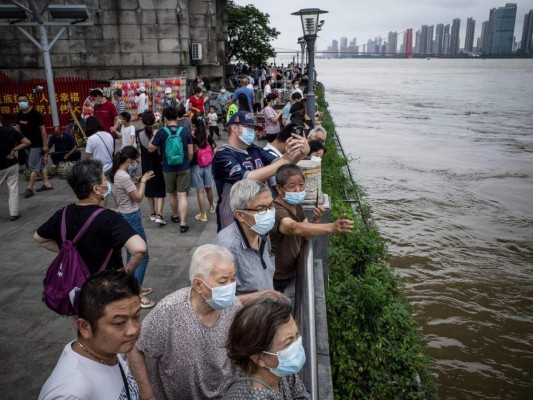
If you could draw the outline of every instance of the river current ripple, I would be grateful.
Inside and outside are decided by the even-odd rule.
[[[401,277],[406,286],[406,293],[421,327],[424,342],[433,361],[432,370],[437,373],[441,399],[531,399],[533,390],[533,60],[438,60],[408,60],[362,59],[358,60],[317,60],[318,80],[324,83],[328,102],[345,151],[352,156],[351,167],[354,177],[365,190],[377,225],[389,248],[391,266]]]

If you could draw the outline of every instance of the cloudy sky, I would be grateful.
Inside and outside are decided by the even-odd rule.
[[[358,44],[363,44],[379,35],[386,38],[389,31],[403,32],[407,28],[419,29],[422,24],[433,25],[442,23],[451,25],[453,18],[461,18],[461,24],[460,39],[462,48],[464,44],[467,17],[473,17],[476,21],[476,27],[474,45],[481,32],[481,23],[489,18],[489,9],[496,7],[503,7],[507,0],[330,0],[326,1],[298,0],[269,0],[263,1],[235,0],[236,4],[243,5],[252,4],[261,11],[269,14],[271,25],[277,28],[281,33],[277,40],[272,43],[277,50],[287,49],[296,51],[299,47],[296,43],[298,37],[302,36],[302,30],[299,17],[290,14],[302,8],[320,8],[330,12],[321,17],[326,21],[317,41],[318,49],[325,49],[335,39],[345,36],[351,39],[356,36]],[[516,0],[518,8],[515,29],[515,35],[518,41],[521,39],[524,16],[529,10],[533,9],[533,0]]]

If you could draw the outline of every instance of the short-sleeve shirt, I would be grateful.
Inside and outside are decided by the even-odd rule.
[[[25,113],[21,111],[17,114],[17,118],[16,122],[19,126],[22,134],[31,142],[30,148],[43,148],[43,139],[41,133],[40,127],[44,125],[44,120],[42,114],[32,108],[29,112]]]
[[[183,146],[184,155],[183,159],[183,163],[179,165],[168,165],[166,156],[165,151],[166,142],[168,137],[168,134],[165,128],[162,128],[158,130],[153,139],[152,144],[159,147],[161,151],[163,163],[163,172],[179,172],[188,170],[190,168],[190,164],[188,159],[187,146],[192,144],[192,137],[190,131],[183,127],[182,128],[180,134]],[[176,125],[166,126],[170,130],[174,133],[178,131],[179,127]]]
[[[48,140],[48,148],[54,147],[54,152],[64,152],[72,150],[76,145],[74,138],[71,134],[64,132],[60,137],[54,136],[56,135],[51,135]]]
[[[300,251],[306,240],[302,237],[298,236],[284,235],[279,231],[280,223],[283,218],[289,218],[297,222],[302,222],[307,220],[301,204],[296,205],[296,214],[287,209],[277,198],[274,202],[276,210],[276,216],[275,223],[269,234],[272,246],[273,253],[276,255],[275,260],[275,269],[274,279],[281,280],[294,278],[296,273],[296,265]]]
[[[279,392],[265,387],[256,388],[251,386],[251,380],[241,380],[234,383],[230,386],[222,398],[222,400],[294,400],[306,400],[311,398],[303,383],[297,375],[291,375],[283,378],[279,382]],[[245,374],[240,370],[238,370],[235,375],[234,379],[245,377]]]
[[[110,101],[106,101],[105,103],[101,104],[94,104],[94,116],[101,122],[105,132],[110,132],[110,128],[114,126],[115,119],[118,115],[117,109],[114,104]]]
[[[218,202],[217,219],[219,222],[219,230],[226,227],[233,222],[233,216],[229,204],[229,192],[233,184],[245,178],[252,171],[263,167],[269,165],[279,158],[274,156],[263,149],[254,144],[250,145],[247,149],[239,149],[226,144],[221,146],[215,154],[213,159],[212,170],[218,196]]]
[[[260,235],[260,250],[256,250],[251,247],[246,238],[237,221],[236,221],[219,232],[212,243],[226,248],[233,254],[235,261],[235,267],[237,275],[237,294],[239,295],[251,293],[259,291],[273,289],[273,278],[275,270],[274,263],[274,256],[272,253],[270,240],[268,235]]]
[[[199,112],[191,109],[194,107],[199,110],[202,111],[204,110],[204,97],[202,96],[198,98],[196,96],[192,95],[189,100],[189,101],[191,112],[196,115]]]
[[[101,131],[93,134],[87,139],[86,152],[92,155],[93,159],[101,161],[103,164],[104,173],[108,173],[111,169],[113,164],[113,160],[114,148],[115,142],[111,134],[107,132]]]
[[[219,398],[223,393],[223,389],[234,373],[234,368],[228,358],[225,346],[229,329],[235,315],[243,306],[237,297],[231,306],[221,311],[219,319],[211,326],[204,325],[198,318],[192,307],[191,300],[191,288],[187,287],[172,293],[159,302],[143,321],[140,336],[136,344],[139,350],[156,360],[155,372],[152,376],[152,384],[158,399],[208,399]]]
[[[292,103],[288,102],[287,103],[283,108],[282,111],[282,119],[286,119],[288,124],[288,120],[290,116],[290,109],[292,105]]]
[[[134,212],[140,209],[135,201],[130,197],[129,193],[137,189],[130,176],[125,170],[118,169],[115,175],[112,189],[112,193],[114,197],[118,211],[119,213],[126,214]]]
[[[22,134],[12,127],[8,126],[2,126],[0,129],[0,170],[3,170],[18,164],[18,160],[16,158],[10,159],[7,158],[10,154],[14,147],[21,143],[21,142],[24,137]]]
[[[137,234],[125,220],[116,212],[106,209],[98,215],[77,244],[77,250],[88,268],[91,275],[97,272],[105,260],[110,249],[113,249],[113,253],[105,269],[119,269],[123,267],[121,249],[130,238]],[[72,204],[67,207],[66,215],[67,239],[72,240],[93,212],[101,207],[94,205],[83,206]],[[42,238],[54,240],[60,249],[62,245],[61,232],[62,209],[60,209],[46,222],[38,228],[37,233]]]
[[[122,143],[121,148],[123,148],[130,145],[131,139],[133,137],[135,137],[135,127],[132,125],[128,126],[122,126],[120,131],[121,135]]]
[[[254,109],[252,107],[254,101],[254,97],[253,90],[246,87],[239,87],[234,93],[232,97],[232,101],[236,102],[238,101],[238,97],[240,93],[244,93],[247,96],[250,109],[250,110]]]
[[[265,124],[265,130],[267,134],[276,134],[280,131],[280,127],[279,122],[273,122],[272,123],[271,118],[275,118],[277,115],[276,111],[271,107],[268,106],[264,108]]]

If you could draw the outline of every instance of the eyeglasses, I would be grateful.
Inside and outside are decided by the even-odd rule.
[[[270,206],[261,206],[256,209],[248,209],[246,208],[241,210],[244,211],[251,211],[255,212],[260,215],[262,215],[266,213],[268,211],[275,211],[275,206],[272,204],[268,205]]]

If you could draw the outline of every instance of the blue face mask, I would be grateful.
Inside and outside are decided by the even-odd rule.
[[[112,193],[112,186],[110,182],[108,180],[107,183],[107,190],[103,197],[105,198],[103,199],[105,199],[111,195]]]
[[[255,130],[252,128],[245,127],[243,130],[242,136],[241,134],[239,137],[239,139],[245,143],[245,144],[250,145],[254,142],[255,136]]]
[[[28,102],[19,102],[18,104],[19,108],[23,110],[28,108],[29,104]]]
[[[213,308],[217,310],[222,310],[228,308],[234,302],[236,290],[236,282],[231,283],[223,286],[217,287],[212,288],[202,281],[207,287],[211,289],[212,295],[212,299],[210,300],[204,298],[209,305]]]
[[[270,231],[274,225],[275,221],[275,210],[268,210],[263,214],[255,214],[254,216],[255,224],[249,227],[254,231],[261,235],[264,235]]]
[[[278,367],[268,369],[275,375],[279,377],[286,377],[298,373],[303,366],[306,360],[305,351],[302,344],[302,338],[300,337],[287,348],[276,353],[264,352],[265,353],[278,356]]]
[[[284,200],[288,203],[294,205],[302,203],[305,198],[306,194],[305,189],[304,191],[298,192],[289,192],[285,191],[285,193]]]

